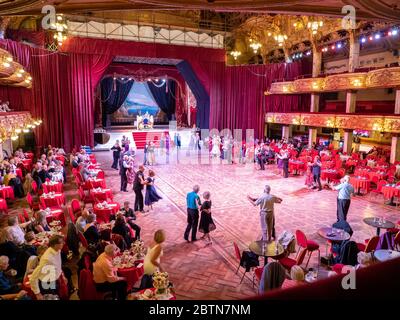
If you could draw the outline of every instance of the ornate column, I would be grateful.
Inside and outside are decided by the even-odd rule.
[[[290,125],[283,125],[282,128],[282,139],[284,139],[288,140],[290,138],[292,129]]]
[[[348,72],[351,73],[355,71],[359,66],[359,60],[360,44],[356,36],[356,33],[354,29],[349,30],[349,44],[350,46],[349,53]],[[356,99],[357,91],[352,90],[346,92],[346,113],[354,113],[356,109]]]
[[[396,90],[395,103],[395,107],[394,114],[400,114],[400,88],[397,88]]]
[[[346,113],[355,113],[356,109],[356,101],[357,91],[354,90],[350,90],[346,92]]]
[[[343,152],[347,152],[347,154],[351,154],[352,150],[353,136],[353,130],[351,129],[345,129],[344,135],[344,139]]]
[[[309,140],[308,145],[310,149],[316,141],[317,139],[317,128],[309,128]]]
[[[395,163],[396,161],[400,161],[400,137],[397,135],[392,135],[391,150],[390,159],[390,163]]]

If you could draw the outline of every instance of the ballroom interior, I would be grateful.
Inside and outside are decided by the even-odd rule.
[[[193,300],[294,299],[357,299],[369,297],[378,289],[387,298],[399,287],[400,245],[400,4],[395,0],[267,1],[147,0],[69,0],[46,3],[34,0],[0,0],[0,300]],[[54,288],[46,289],[41,267],[55,267]],[[357,289],[343,289],[343,278],[357,277]]]

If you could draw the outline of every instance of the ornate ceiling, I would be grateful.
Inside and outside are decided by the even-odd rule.
[[[344,5],[352,4],[356,9],[357,17],[361,19],[378,19],[395,21],[399,21],[400,17],[400,6],[398,0],[327,0],[323,1],[317,0],[229,0],[146,0],[139,1],[131,0],[63,0],[52,1],[31,0],[0,0],[0,15],[21,14],[39,14],[41,7],[45,4],[54,4],[57,8],[57,12],[70,13],[78,13],[100,11],[125,10],[186,10],[204,10],[228,12],[242,12],[277,13],[296,14],[300,13],[315,14],[323,16],[342,16],[341,10]]]

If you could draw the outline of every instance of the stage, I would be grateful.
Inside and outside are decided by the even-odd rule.
[[[144,144],[146,140],[157,140],[161,137],[162,133],[169,133],[171,140],[173,141],[175,133],[178,133],[181,137],[181,142],[182,148],[186,148],[189,144],[190,140],[191,130],[190,128],[176,128],[175,126],[161,125],[156,125],[151,129],[146,129],[138,130],[133,126],[119,126],[108,128],[106,129],[106,133],[110,135],[108,142],[103,144],[98,144],[94,147],[94,151],[108,151],[114,145],[116,140],[119,140],[121,143],[122,136],[128,137],[130,141],[130,148],[134,150],[143,149]]]

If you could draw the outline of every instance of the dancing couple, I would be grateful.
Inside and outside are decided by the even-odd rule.
[[[198,194],[200,190],[200,186],[196,185],[193,187],[193,191],[188,193],[186,198],[187,202],[187,215],[188,213],[187,222],[187,226],[184,234],[184,238],[188,243],[189,241],[190,230],[192,232],[191,236],[191,243],[198,240],[196,237],[197,231],[203,233],[202,239],[208,239],[207,246],[212,244],[211,238],[209,233],[217,228],[216,227],[213,221],[211,213],[211,205],[212,205],[210,192],[207,191],[203,193],[204,202],[202,203]],[[199,222],[199,210],[201,212],[200,225]]]
[[[148,170],[148,176],[146,179],[144,176],[145,169],[144,166],[140,165],[137,172],[135,173],[135,177],[133,183],[133,190],[135,193],[135,198],[134,211],[143,213],[153,210],[153,204],[163,198],[158,194],[154,184],[155,178],[154,179],[155,174],[153,170]],[[142,191],[145,185],[146,187],[145,199],[143,199],[143,195]],[[145,212],[144,208],[145,204],[148,208]]]

